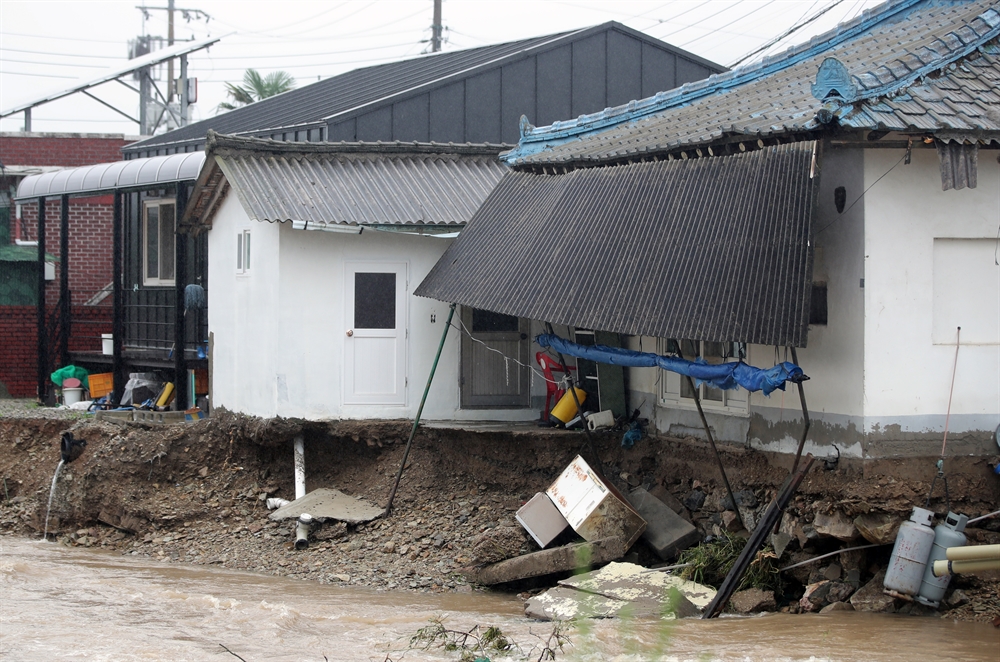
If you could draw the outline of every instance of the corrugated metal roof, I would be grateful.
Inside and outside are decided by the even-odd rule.
[[[976,139],[1000,142],[1000,4],[992,0],[941,2],[930,0],[894,0],[786,53],[615,109],[543,127],[528,127],[517,149],[503,157],[511,164],[574,163],[583,164],[634,157],[708,143],[726,136],[756,138],[842,126],[857,129],[934,132],[976,132]],[[817,99],[812,90],[822,63],[831,57],[843,65],[851,86],[846,98]]]
[[[598,26],[477,48],[431,54],[407,60],[360,68],[185,126],[164,134],[133,143],[122,150],[126,155],[164,147],[179,148],[202,144],[209,129],[228,135],[259,135],[265,132],[325,127],[327,120],[343,117],[369,109],[374,105],[436,86],[444,86],[460,78],[469,78],[530,54],[540,52],[611,29],[622,31],[656,44],[658,48],[710,66],[715,71],[720,67],[613,21]]]
[[[486,145],[291,143],[210,134],[209,153],[251,219],[259,221],[291,222],[318,229],[333,225],[465,225],[508,169],[496,157],[504,146]],[[224,183],[210,173],[202,175],[188,209],[201,218],[189,222],[185,213],[185,224],[210,224],[212,210],[205,204]]]
[[[36,198],[44,196],[71,195],[87,195],[108,192],[118,189],[149,187],[196,179],[205,161],[205,153],[197,152],[154,157],[64,169],[26,177],[18,185],[16,199]]]
[[[638,163],[611,167],[578,169],[560,176],[513,171],[505,177],[415,292],[419,295],[511,315],[626,334],[802,347],[806,346],[811,280],[810,226],[816,180],[809,177],[814,142],[804,142],[730,156]]]

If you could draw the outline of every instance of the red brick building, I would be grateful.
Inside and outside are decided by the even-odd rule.
[[[137,139],[119,135],[97,134],[0,133],[0,161],[3,165],[0,195],[0,337],[6,340],[0,344],[0,396],[36,397],[38,379],[37,288],[38,276],[37,247],[38,203],[12,204],[11,199],[18,182],[25,176],[55,169],[120,161],[122,147]],[[101,334],[111,332],[110,284],[112,280],[112,195],[70,199],[68,210],[70,321],[69,351],[93,351],[101,348]],[[61,265],[59,260],[61,236],[61,201],[57,198],[46,200],[45,244],[48,266],[43,296],[47,310],[48,344],[48,372],[60,366],[58,337]]]

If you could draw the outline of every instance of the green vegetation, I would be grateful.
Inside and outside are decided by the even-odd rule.
[[[460,662],[471,662],[488,661],[490,655],[502,654],[515,659],[544,661],[556,659],[556,651],[561,652],[569,640],[562,632],[560,623],[555,624],[552,634],[539,646],[534,646],[526,652],[523,648],[508,637],[499,627],[491,626],[483,629],[478,625],[467,631],[447,629],[441,619],[431,619],[429,626],[420,629],[410,638],[409,650],[439,650],[458,653]],[[387,655],[384,662],[392,662],[391,656]]]
[[[677,563],[690,563],[691,565],[681,570],[679,577],[716,588],[720,587],[746,544],[743,538],[724,533],[711,541],[688,549],[681,553]],[[777,557],[769,545],[758,552],[748,568],[736,590],[742,590],[754,587],[766,590],[781,591],[781,578],[778,570]]]
[[[253,68],[246,70],[243,79],[243,84],[226,83],[227,94],[232,101],[219,103],[218,110],[227,111],[240,107],[292,90],[296,87],[295,79],[288,73],[284,71],[275,71],[263,76]]]

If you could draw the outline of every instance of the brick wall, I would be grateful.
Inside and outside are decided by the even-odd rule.
[[[87,301],[112,281],[112,240],[113,198],[109,195],[89,198],[71,198],[69,208],[69,285],[72,304],[82,304]],[[61,200],[56,198],[46,200],[46,252],[60,259],[61,222]],[[37,240],[37,202],[22,204],[21,239]],[[53,305],[58,299],[62,264],[56,262],[56,279],[46,283],[46,301]]]
[[[58,134],[36,133],[0,133],[0,161],[6,165],[37,166],[59,166],[70,167],[113,162],[123,160],[121,149],[135,140],[119,134]]]
[[[0,306],[0,353],[0,383],[12,397],[31,398],[36,396],[37,386],[37,309],[33,306]],[[98,306],[74,306],[71,311],[72,331],[69,343],[69,351],[101,351],[101,334],[112,332],[112,310],[110,305]],[[49,346],[50,366],[58,367],[58,343],[50,338]],[[55,311],[50,308],[49,318],[54,319]]]

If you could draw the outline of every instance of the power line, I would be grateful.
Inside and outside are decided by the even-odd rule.
[[[50,35],[34,34],[7,32],[0,31],[0,35],[6,36],[27,37],[37,39],[46,39],[60,41],[76,41],[92,43],[110,43],[121,45],[121,40],[111,40],[91,39],[71,37],[54,36]]]
[[[750,58],[778,43],[803,27],[815,21],[845,1],[843,0],[836,0],[834,3],[824,8],[808,19],[803,22],[801,20],[790,28],[767,42],[762,46],[741,58],[732,64],[730,68],[735,67]]]
[[[767,7],[775,2],[775,0],[768,0],[768,1],[744,15],[740,16],[726,24],[718,27],[714,27],[709,31],[702,35],[680,44],[680,48],[685,48],[691,44],[719,32],[728,27]]]
[[[98,59],[109,59],[120,60],[124,58],[118,56],[102,55],[90,55],[75,53],[64,53],[11,48],[0,45],[0,52],[5,51],[15,52],[19,53],[38,54],[65,57],[87,58]]]
[[[16,72],[8,71],[0,71],[0,75],[7,75],[32,76],[73,80],[79,80],[78,77],[35,73]]]
[[[30,60],[25,60],[12,58],[0,57],[0,62],[11,62],[53,66],[64,67],[70,67],[94,69],[106,69],[106,66],[97,64],[92,65],[84,64],[49,62]]]

